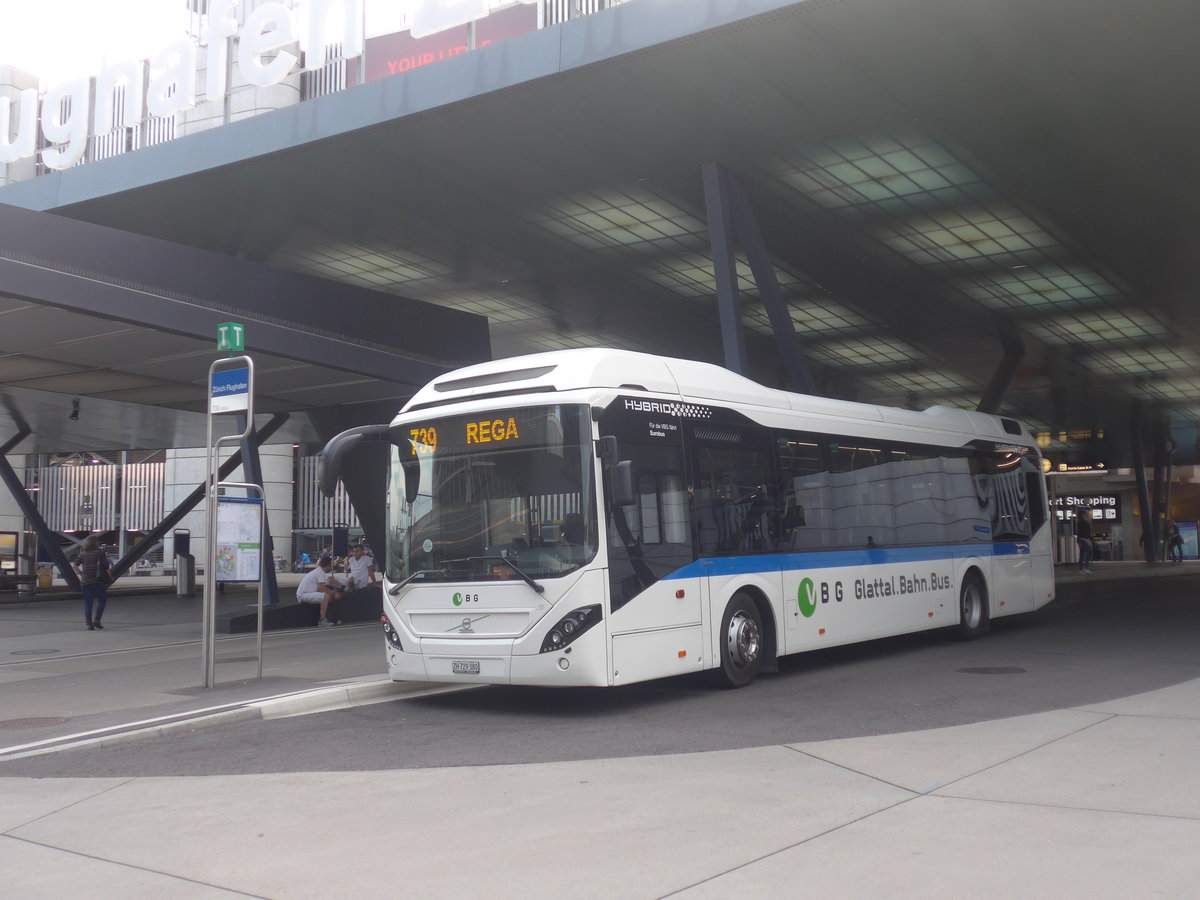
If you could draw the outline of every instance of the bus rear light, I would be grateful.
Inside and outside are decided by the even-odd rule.
[[[593,605],[572,610],[549,630],[540,649],[541,653],[553,652],[562,649],[601,620],[600,605]]]
[[[685,591],[682,589],[678,589],[675,594],[676,598],[681,599],[685,597]]]
[[[823,635],[827,632],[825,628],[820,628],[819,631],[819,635]]]
[[[684,658],[688,655],[686,650],[681,650],[679,651],[678,652],[678,658]]]

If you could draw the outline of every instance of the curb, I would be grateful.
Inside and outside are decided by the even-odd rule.
[[[124,724],[77,735],[66,735],[0,750],[0,763],[81,749],[103,749],[183,731],[197,731],[203,728],[240,722],[293,717],[375,704],[408,697],[428,696],[471,689],[479,685],[431,684],[373,679],[368,681],[307,689],[293,693]]]

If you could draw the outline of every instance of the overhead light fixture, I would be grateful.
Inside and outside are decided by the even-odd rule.
[[[78,421],[80,417],[80,400],[76,398],[72,400],[72,410],[68,417],[72,421]]]

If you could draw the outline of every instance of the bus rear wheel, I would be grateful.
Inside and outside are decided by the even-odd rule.
[[[752,683],[761,668],[763,648],[761,615],[753,599],[744,593],[737,593],[730,599],[723,614],[719,633],[720,653],[720,666],[715,672],[719,685],[736,689]]]
[[[960,620],[956,630],[956,636],[962,640],[971,640],[981,637],[989,630],[990,621],[987,592],[982,579],[976,573],[965,578],[960,590],[959,609]]]

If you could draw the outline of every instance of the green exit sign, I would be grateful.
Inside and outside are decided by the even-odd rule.
[[[245,350],[244,338],[245,332],[244,324],[228,322],[218,324],[218,351],[240,352]]]

